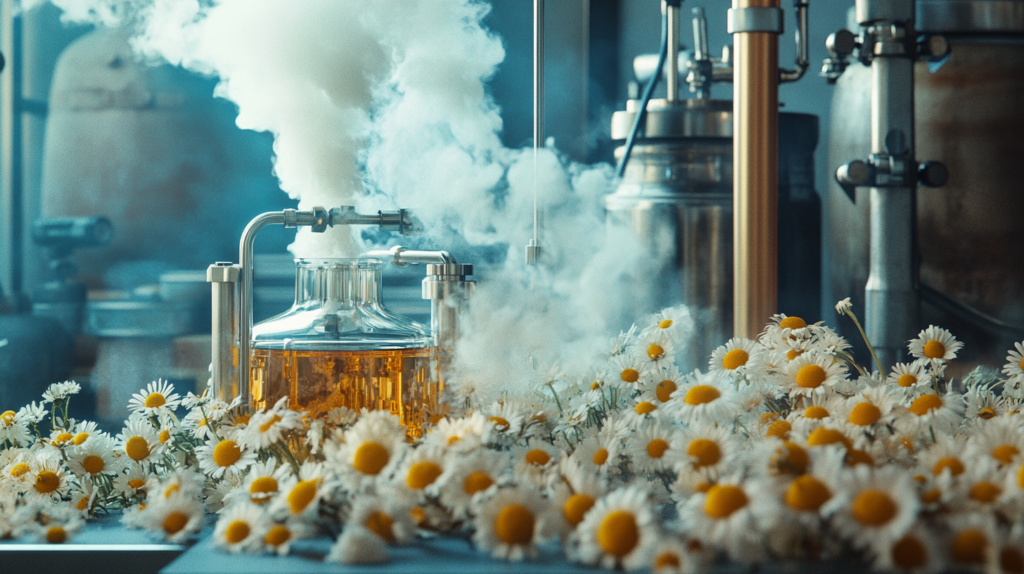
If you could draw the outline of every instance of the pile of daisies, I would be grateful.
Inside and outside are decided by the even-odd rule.
[[[72,381],[51,386],[41,401],[0,416],[0,537],[34,536],[56,544],[68,540],[90,517],[117,512],[124,523],[176,543],[196,537],[205,524],[214,524],[213,541],[227,552],[285,554],[297,539],[327,535],[335,541],[327,560],[348,563],[387,562],[390,547],[436,536],[461,537],[500,560],[529,560],[560,547],[571,561],[622,569],[651,568],[657,572],[693,572],[714,563],[777,560],[868,562],[878,570],[1024,572],[1024,432],[1018,414],[1024,404],[1024,346],[1017,344],[1001,372],[979,368],[959,381],[945,375],[962,344],[945,330],[931,326],[908,344],[913,361],[870,370],[853,361],[849,343],[825,326],[777,315],[756,340],[734,338],[713,353],[707,372],[681,373],[673,360],[689,329],[685,308],[667,310],[615,338],[601,368],[574,378],[555,369],[531,384],[533,393],[481,404],[470,394],[451,393],[454,406],[431,415],[423,439],[412,440],[392,413],[336,409],[319,419],[290,408],[286,399],[256,412],[204,396],[179,396],[167,382],[152,383],[130,401],[132,414],[116,437],[100,431],[94,423],[68,418],[68,403],[80,387]],[[857,322],[846,299],[836,310]]]

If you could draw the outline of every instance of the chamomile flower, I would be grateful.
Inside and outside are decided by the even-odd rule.
[[[726,429],[717,425],[706,423],[699,423],[691,426],[677,434],[671,448],[666,453],[664,459],[677,470],[696,473],[708,479],[714,479],[731,470],[734,463],[740,456],[740,445],[736,437]]]
[[[1006,398],[994,392],[987,385],[974,385],[967,388],[964,396],[966,404],[964,416],[966,420],[975,425],[982,425],[991,420],[998,420],[1000,416],[1006,413]]]
[[[157,432],[148,420],[139,416],[132,416],[127,420],[124,428],[117,438],[119,448],[133,461],[139,463],[152,461],[162,451]]]
[[[348,427],[355,423],[358,419],[358,412],[343,406],[332,409],[326,413],[326,420],[330,425],[343,428]]]
[[[27,497],[37,499],[50,500],[54,498],[63,496],[68,487],[68,479],[62,465],[56,461],[45,458],[37,458],[30,467],[29,480],[30,485],[24,492]]]
[[[986,459],[990,459],[1000,465],[1009,466],[1024,459],[1024,435],[1021,431],[1019,421],[1015,421],[1006,417],[1001,417],[992,421],[970,436],[964,456],[969,458],[980,457]]]
[[[438,486],[437,481],[442,475],[448,463],[444,447],[421,447],[413,450],[406,457],[396,473],[397,480],[411,491],[419,494],[430,493],[436,493]]]
[[[636,429],[635,435],[628,440],[625,452],[629,455],[633,468],[639,475],[662,470],[670,469],[676,459],[670,452],[674,444],[679,444],[677,432],[667,425],[660,423],[643,424]]]
[[[55,402],[64,400],[72,395],[77,394],[81,391],[80,385],[74,381],[63,381],[65,382],[51,384],[43,394],[44,402]]]
[[[513,447],[512,452],[512,459],[514,466],[514,471],[518,480],[539,489],[546,485],[548,473],[555,468],[562,453],[556,448],[541,441],[534,441],[529,445]]]
[[[280,495],[272,499],[269,511],[272,516],[281,517],[307,518],[316,516],[320,501],[333,486],[333,482],[327,480],[327,474],[323,464],[307,461],[301,465],[298,476],[290,475],[280,483]]]
[[[709,372],[733,375],[743,375],[749,370],[754,370],[759,366],[764,349],[760,344],[749,339],[741,338],[732,338],[724,345],[717,348],[710,357]]]
[[[661,366],[651,374],[651,379],[656,381],[654,389],[654,396],[659,403],[668,403],[677,391],[684,386],[686,379],[681,373],[679,369],[675,364]]]
[[[889,425],[895,420],[898,404],[896,399],[887,387],[876,387],[865,390],[843,401],[838,409],[839,418],[847,425],[849,434],[855,437],[863,436],[868,433],[873,439],[883,433],[888,433]]]
[[[386,482],[398,467],[407,447],[405,440],[405,431],[396,417],[387,412],[376,411],[364,414],[344,435],[344,442],[339,445],[332,443],[325,444],[325,452],[329,463],[334,471],[340,475],[351,491]]]
[[[669,365],[674,363],[674,353],[675,349],[673,341],[668,334],[659,329],[644,333],[637,342],[638,355],[644,360],[650,363],[651,368],[655,369],[662,365]]]
[[[772,349],[781,348],[788,348],[793,342],[811,338],[812,334],[805,320],[796,316],[787,316],[783,314],[775,314],[757,340],[764,346]]]
[[[402,492],[396,490],[386,489],[376,495],[368,495],[358,498],[354,504],[348,520],[348,524],[364,527],[375,534],[388,544],[408,544],[416,534],[416,525],[413,520],[412,512],[414,505],[412,500]]]
[[[617,469],[622,441],[617,435],[602,432],[598,432],[584,439],[574,451],[571,457],[585,469],[607,475],[613,469]]]
[[[97,493],[92,480],[88,479],[75,481],[70,491],[70,504],[72,508],[82,513],[82,516],[87,516],[91,513]]]
[[[484,449],[479,449],[466,454],[456,453],[450,454],[451,459],[445,466],[445,474],[438,479],[440,498],[443,505],[451,511],[455,519],[460,520],[469,517],[473,501],[478,496],[505,481],[507,472],[511,465],[507,453]]]
[[[148,384],[147,388],[138,393],[133,394],[129,402],[129,407],[132,411],[146,416],[163,415],[174,411],[181,402],[178,394],[174,393],[174,387],[166,381],[159,379]]]
[[[778,514],[778,503],[769,490],[752,480],[743,481],[736,475],[712,485],[705,493],[698,493],[679,506],[680,519],[686,528],[707,545],[725,550],[731,559],[739,562],[750,563],[764,557],[764,534],[771,529]]]
[[[9,443],[15,446],[27,445],[31,441],[32,437],[29,426],[25,421],[23,417],[19,419],[18,414],[13,411],[5,411],[0,416],[0,444]]]
[[[806,434],[821,426],[842,425],[841,413],[843,400],[840,396],[829,394],[822,394],[803,399],[801,407],[792,409],[786,420],[797,433]]]
[[[137,519],[140,526],[151,532],[161,534],[168,542],[177,543],[185,541],[198,533],[202,527],[204,513],[203,504],[191,496],[178,492],[165,499],[148,504],[140,513]]]
[[[466,451],[474,449],[485,442],[484,437],[491,428],[486,419],[480,412],[473,412],[468,416],[456,419],[444,418],[434,425],[424,438],[424,444],[435,445],[443,447]]]
[[[274,458],[270,458],[266,461],[254,463],[249,469],[241,488],[233,490],[228,496],[233,499],[247,499],[255,505],[264,505],[272,499],[279,493],[281,485],[287,481],[291,474],[290,466],[280,465]]]
[[[609,384],[621,388],[631,390],[639,390],[647,385],[650,368],[647,363],[632,353],[624,353],[615,357],[611,362],[609,367],[611,372],[609,379]]]
[[[960,424],[964,410],[964,396],[951,392],[941,396],[933,393],[925,393],[913,399],[908,408],[908,414],[899,418],[896,422],[896,426],[901,430],[909,432],[923,432],[929,430],[937,435],[949,433]]]
[[[919,361],[915,361],[911,363],[896,363],[893,368],[887,379],[887,383],[902,390],[906,394],[912,396],[916,396],[931,390],[931,376],[927,372],[925,368],[925,363]]]
[[[366,565],[387,563],[390,559],[386,544],[380,537],[367,529],[360,526],[350,526],[345,529],[324,560],[328,562],[336,562],[344,564],[355,564]]]
[[[691,551],[686,543],[677,537],[669,535],[661,538],[653,548],[651,554],[652,558],[651,569],[654,574],[693,574],[703,570],[704,560],[699,556]]]
[[[668,336],[673,340],[679,342],[683,342],[688,333],[692,331],[694,325],[692,316],[688,308],[684,305],[680,305],[675,307],[665,309],[656,314],[645,322],[650,326],[643,330],[646,333],[656,332],[664,334]]]
[[[827,355],[807,352],[789,362],[786,368],[786,376],[780,380],[781,388],[792,397],[802,396],[807,397],[826,394],[829,390],[845,378],[846,368],[844,364]]]
[[[123,496],[129,498],[138,494],[145,494],[149,477],[142,464],[132,462],[127,464],[124,472],[118,475],[114,480],[114,489]]]
[[[230,553],[247,552],[255,552],[262,549],[264,536],[269,528],[269,521],[262,508],[247,502],[240,502],[223,510],[218,519],[213,534],[214,545]]]
[[[675,419],[689,424],[696,421],[715,422],[727,421],[737,414],[740,398],[734,389],[733,383],[726,377],[712,374],[696,377],[693,383],[677,391],[665,406],[666,411],[670,413]]]
[[[38,404],[34,401],[23,407],[16,413],[15,420],[23,421],[27,425],[37,424],[43,421],[49,412],[45,408],[46,404],[45,402]]]
[[[264,549],[269,552],[280,556],[288,554],[290,550],[291,543],[297,540],[310,537],[315,533],[315,530],[307,524],[298,520],[287,520],[287,521],[275,523],[269,523],[263,539]]]
[[[508,401],[495,402],[483,410],[483,414],[490,425],[488,435],[492,441],[519,434],[523,427],[525,416],[524,412]]]
[[[963,347],[963,343],[958,341],[949,331],[932,325],[920,332],[917,337],[908,343],[908,348],[911,355],[916,358],[930,360],[934,364],[950,361],[955,358],[958,351]]]
[[[610,569],[619,567],[629,570],[642,568],[651,565],[651,552],[658,541],[652,502],[647,492],[635,486],[618,489],[599,499],[585,515],[572,536],[572,543],[569,549],[571,558],[577,561]]]
[[[70,432],[74,435],[71,442],[74,446],[81,446],[87,443],[91,438],[98,439],[103,439],[109,436],[98,428],[97,423],[90,421],[82,421],[76,423],[73,427]]]
[[[479,550],[490,553],[495,558],[511,561],[520,561],[527,557],[532,558],[537,555],[537,544],[548,536],[549,507],[540,492],[527,487],[498,488],[479,503],[474,521],[475,530],[473,540]]]
[[[256,461],[256,453],[242,446],[235,441],[227,439],[219,440],[212,438],[203,445],[195,449],[201,470],[212,478],[231,477],[238,476]]]
[[[1003,503],[1014,494],[1012,489],[1007,491],[1005,484],[1005,473],[993,459],[983,459],[979,461],[973,461],[962,475],[952,484],[951,501],[951,508],[961,510],[983,512],[989,512],[999,508],[1009,507]]]
[[[937,534],[922,521],[914,524],[904,536],[894,541],[886,540],[872,546],[869,553],[873,556],[873,565],[876,570],[890,572],[899,572],[921,574],[931,574],[946,571],[947,566],[943,553],[942,545]]]
[[[1008,574],[1020,570],[1024,570],[1024,528],[1019,524],[1009,530],[1002,528],[996,530],[994,540],[988,545],[987,570]]]
[[[831,499],[822,508],[823,515],[835,517],[831,523],[838,533],[859,548],[877,547],[898,540],[906,534],[915,521],[919,506],[912,479],[904,470],[894,467],[872,469],[863,465],[858,465],[843,474],[841,483]]]
[[[272,409],[265,412],[259,411],[252,415],[247,425],[239,431],[236,438],[240,445],[256,450],[268,448],[279,441],[284,431],[301,429],[304,425],[301,413],[288,409],[288,396],[279,400]]]
[[[115,475],[120,474],[122,467],[121,460],[114,454],[115,444],[112,439],[104,437],[96,437],[81,446],[71,448],[67,456],[68,469],[78,476],[86,476],[95,477],[100,474]]]
[[[1010,350],[1006,358],[1007,363],[1002,367],[1002,371],[1007,378],[1006,388],[1013,393],[1016,398],[1022,398],[1022,387],[1021,383],[1024,383],[1024,344],[1020,343],[1015,343],[1015,350]]]
[[[962,571],[966,569],[975,569],[979,570],[985,567],[990,554],[990,546],[997,542],[995,522],[993,516],[987,513],[963,512],[947,516],[945,521],[950,531],[947,547],[952,568]]]
[[[552,483],[549,490],[553,506],[557,509],[553,514],[556,528],[563,538],[569,535],[582,521],[587,513],[606,492],[608,483],[601,475],[586,470],[572,458],[562,458],[557,471],[552,473]]]

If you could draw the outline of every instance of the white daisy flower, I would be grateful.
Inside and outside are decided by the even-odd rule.
[[[899,388],[909,395],[915,396],[931,390],[931,375],[925,370],[925,363],[919,361],[915,361],[911,363],[896,363],[887,379],[887,383]]]
[[[78,476],[86,476],[95,477],[100,474],[119,475],[123,467],[121,459],[115,456],[115,444],[113,439],[106,437],[99,436],[87,441],[84,445],[70,448],[67,457],[68,468]]]
[[[812,335],[806,322],[802,318],[783,314],[775,314],[757,340],[764,346],[773,349],[782,347],[787,348],[792,342],[804,339],[809,339]]]
[[[87,517],[91,514],[97,493],[92,480],[76,480],[70,491],[70,506],[81,512],[83,517]]]
[[[798,434],[806,434],[822,426],[841,425],[841,409],[843,400],[840,396],[832,394],[821,394],[802,400],[803,408],[793,408],[786,419]]]
[[[709,364],[709,372],[741,375],[759,368],[764,350],[762,346],[753,340],[742,338],[732,338],[724,345],[717,348],[711,356]]]
[[[320,501],[334,484],[326,480],[326,472],[322,463],[307,462],[301,465],[298,476],[290,475],[280,485],[280,495],[272,499],[270,511],[271,516],[282,517],[308,518],[316,516]]]
[[[213,478],[230,477],[238,476],[256,461],[256,453],[239,445],[236,441],[226,439],[220,440],[212,437],[203,445],[196,448],[195,453],[202,471]]]
[[[932,393],[924,393],[913,400],[908,408],[909,414],[898,419],[895,425],[901,430],[909,432],[923,432],[929,429],[937,436],[947,434],[958,426],[963,421],[964,403],[963,396],[951,391],[942,396]]]
[[[684,385],[686,378],[681,373],[679,369],[675,364],[660,366],[658,370],[652,373],[652,378],[657,381],[654,391],[654,395],[658,402],[663,403],[668,403],[674,395],[676,391]]]
[[[31,486],[31,481],[33,478],[31,471],[36,459],[34,455],[28,450],[14,449],[8,449],[0,452],[9,455],[13,455],[9,459],[5,459],[5,463],[0,472],[0,486],[12,488],[14,492],[18,493],[23,492]],[[4,488],[0,488],[1,493]]]
[[[836,311],[840,316],[844,316],[851,311],[853,306],[850,297],[844,299],[839,301],[835,306]]]
[[[148,384],[146,389],[134,394],[129,401],[129,407],[132,411],[146,416],[163,415],[174,411],[181,402],[178,394],[174,393],[174,386],[160,378]]]
[[[644,323],[651,326],[644,329],[644,333],[655,332],[662,333],[668,335],[672,340],[683,343],[693,330],[694,324],[692,316],[688,308],[684,305],[680,305],[675,307],[667,308],[656,314]]]
[[[264,505],[272,499],[279,493],[281,485],[291,476],[291,468],[287,465],[279,465],[275,458],[270,458],[263,462],[256,462],[250,467],[241,488],[234,490],[228,495],[229,499],[247,499],[254,504]]]
[[[108,438],[109,436],[98,428],[97,422],[89,421],[82,421],[76,423],[72,428],[70,432],[74,435],[71,442],[74,446],[81,446],[87,442],[91,437],[100,438]]]
[[[976,426],[984,425],[987,421],[994,420],[1007,412],[1006,405],[1006,399],[1002,396],[995,393],[987,385],[972,385],[967,388],[965,394],[966,407],[964,415],[965,419]]]
[[[146,492],[146,486],[150,476],[146,473],[142,464],[133,462],[126,465],[125,473],[120,474],[115,478],[113,483],[115,490],[123,496],[129,498],[137,494]]]
[[[81,391],[80,385],[74,381],[63,381],[65,382],[51,384],[43,394],[44,402],[55,402],[63,400]]]
[[[673,341],[668,334],[659,329],[648,332],[642,335],[637,342],[638,355],[644,360],[649,362],[652,369],[656,369],[662,365],[669,365],[674,364],[674,355],[675,349]]]
[[[877,547],[898,540],[907,533],[914,522],[918,513],[919,503],[911,478],[905,471],[894,467],[874,469],[859,465],[842,474],[842,484],[822,509],[823,515],[836,517],[831,523],[838,533],[859,548]]]
[[[872,439],[883,433],[888,434],[888,426],[895,420],[899,406],[896,399],[887,387],[876,387],[865,390],[843,401],[838,408],[838,418],[848,426],[848,433],[856,436],[870,433]]]
[[[165,499],[150,503],[141,511],[137,519],[140,526],[151,532],[159,533],[170,543],[180,543],[199,533],[203,525],[204,510],[202,503],[191,496],[178,492]]]
[[[1016,398],[1024,398],[1024,362],[1024,344],[1020,343],[1015,343],[1015,350],[1010,350],[1006,358],[1007,363],[1003,366],[1002,371],[1007,376],[1006,391],[1012,396]]]
[[[658,536],[652,502],[647,492],[634,486],[618,489],[599,499],[585,515],[572,536],[572,543],[567,550],[573,560],[610,569],[620,567],[629,570],[646,567],[651,564],[651,552],[658,541]]]
[[[1019,524],[1008,531],[1004,529],[996,529],[995,538],[988,546],[988,551],[987,565],[989,570],[1009,574],[1018,571],[1024,571],[1024,528]]]
[[[876,570],[890,572],[901,572],[919,574],[934,574],[947,571],[947,565],[943,553],[943,545],[939,538],[932,528],[921,521],[913,525],[907,534],[895,541],[885,541],[871,548],[870,552],[873,557],[873,565]]]
[[[992,459],[982,459],[978,461],[972,461],[963,474],[953,481],[950,496],[950,506],[954,509],[967,511],[988,512],[1009,507],[1008,500],[1015,494],[1012,489],[1007,491],[1005,483],[1006,472]]]
[[[979,570],[984,568],[990,553],[990,547],[997,542],[996,528],[993,516],[989,513],[963,512],[947,516],[945,521],[950,531],[947,546],[949,553],[951,568],[955,571],[963,571],[973,569]]]
[[[49,411],[44,408],[46,404],[45,402],[38,404],[34,401],[23,407],[16,413],[16,420],[24,421],[28,425],[37,424],[43,421],[46,417]]]
[[[358,526],[350,526],[345,529],[324,560],[328,562],[335,562],[353,565],[357,564],[361,565],[382,564],[391,561],[385,542],[377,535],[365,528]]]
[[[778,515],[778,503],[769,489],[754,480],[741,481],[738,477],[730,477],[711,486],[706,493],[698,493],[679,505],[680,519],[686,529],[707,545],[725,550],[731,559],[738,562],[749,563],[762,559],[764,555],[764,535],[771,530]]]
[[[127,421],[121,433],[117,436],[118,446],[132,460],[139,463],[144,462],[150,462],[158,457],[161,447],[157,432],[148,420],[140,416],[132,415]]]
[[[695,574],[705,569],[704,559],[690,551],[686,543],[675,536],[665,536],[660,539],[651,552],[652,560],[651,569],[654,574]]]
[[[507,401],[499,402],[496,401],[484,410],[482,414],[487,417],[487,422],[490,426],[489,431],[487,434],[492,440],[508,436],[514,436],[519,434],[523,427],[525,417],[525,413],[514,405]]]
[[[474,521],[475,530],[473,540],[479,550],[490,553],[495,558],[511,561],[519,561],[527,557],[532,558],[537,555],[537,544],[547,537],[549,507],[539,492],[530,488],[522,487],[496,489],[479,503]]]
[[[829,355],[807,352],[789,362],[786,368],[786,375],[780,381],[781,388],[792,397],[802,396],[809,397],[817,395],[823,395],[845,378],[846,366]]]
[[[68,480],[62,464],[56,461],[45,458],[38,458],[30,465],[29,482],[30,486],[24,491],[27,498],[51,500],[55,497],[62,497],[68,488]]]
[[[674,459],[669,451],[673,448],[673,444],[679,444],[676,431],[667,425],[659,423],[645,424],[637,428],[634,436],[627,440],[627,445],[625,451],[630,457],[634,471],[638,474],[643,474],[670,469]]]
[[[416,525],[414,521],[412,512],[414,505],[412,500],[402,492],[391,489],[386,489],[375,495],[365,495],[355,499],[347,524],[364,527],[375,534],[388,544],[408,544],[416,534]]]
[[[266,533],[269,529],[269,521],[262,508],[247,502],[241,502],[225,508],[220,514],[213,533],[213,540],[215,545],[230,553],[246,552],[251,553],[262,550]]]
[[[288,408],[288,396],[282,398],[268,411],[259,410],[251,416],[247,425],[238,432],[236,436],[238,443],[250,449],[258,450],[267,448],[281,440],[282,432],[289,430],[298,430],[305,427],[302,413],[294,411]]]
[[[664,454],[664,460],[680,471],[697,473],[709,479],[716,479],[723,474],[729,473],[740,456],[740,444],[735,435],[725,428],[714,424],[700,423],[689,427],[676,435],[671,448]]]
[[[515,476],[520,483],[525,483],[539,489],[546,487],[549,472],[557,466],[559,459],[563,454],[560,450],[542,441],[533,441],[529,445],[512,447],[512,458]]]
[[[358,419],[358,412],[343,406],[332,409],[326,413],[326,420],[330,425],[338,427],[348,427],[355,423]]]
[[[607,488],[606,480],[599,474],[585,470],[573,458],[564,458],[560,460],[558,471],[552,473],[552,480],[549,491],[552,504],[557,510],[552,513],[558,531],[563,538],[569,535],[582,521],[587,513],[606,492]]]
[[[405,441],[405,430],[398,418],[385,411],[375,411],[364,414],[345,434],[341,445],[331,442],[325,445],[325,453],[333,471],[340,475],[349,490],[355,490],[386,482],[398,467],[405,452],[408,447]]]
[[[584,439],[574,451],[571,458],[578,462],[583,468],[607,475],[612,469],[617,469],[622,440],[617,436],[602,432],[598,432]]]
[[[13,411],[5,411],[0,416],[0,444],[9,443],[15,446],[27,445],[32,440],[28,422],[26,422],[25,417],[19,418],[18,414]]]
[[[315,529],[303,522],[298,520],[288,520],[281,523],[272,523],[265,533],[263,541],[265,550],[271,553],[281,556],[289,553],[291,543],[297,540],[309,537],[315,535]]]
[[[911,355],[916,358],[931,360],[933,364],[950,361],[955,358],[958,351],[963,347],[963,343],[956,340],[954,336],[947,330],[934,326],[930,326],[926,329],[921,331],[917,337],[908,343],[908,348]]]
[[[402,483],[406,488],[417,493],[436,493],[438,487],[437,480],[443,475],[447,462],[444,448],[436,446],[432,447],[423,446],[412,450],[404,459],[402,465],[396,473],[396,479]]]
[[[474,449],[485,442],[484,438],[491,428],[486,419],[480,412],[475,411],[468,416],[456,419],[445,418],[434,425],[424,438],[424,445],[435,445],[443,447],[466,451]]]
[[[696,421],[715,422],[721,422],[731,420],[739,411],[740,398],[731,381],[725,377],[710,374],[697,377],[694,383],[678,390],[664,408],[676,419],[689,424]]]
[[[508,454],[483,448],[466,454],[458,453],[450,453],[451,460],[445,465],[445,473],[438,480],[441,503],[452,512],[453,517],[458,520],[468,518],[473,501],[477,496],[502,483],[510,465]]]
[[[1021,432],[1020,421],[1005,417],[1000,417],[991,421],[969,437],[964,457],[969,459],[976,457],[989,458],[1000,465],[1012,465],[1024,458],[1024,433]]]
[[[609,366],[611,373],[608,383],[615,387],[632,390],[639,390],[647,386],[651,370],[647,362],[632,353],[624,353],[614,357]]]

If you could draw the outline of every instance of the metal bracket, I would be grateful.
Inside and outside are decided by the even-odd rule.
[[[775,7],[750,7],[746,8],[732,8],[727,11],[727,30],[729,34],[753,32],[767,32],[781,34],[784,30],[784,22],[782,9]]]

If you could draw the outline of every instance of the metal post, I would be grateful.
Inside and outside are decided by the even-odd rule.
[[[15,311],[21,311],[27,303],[23,293],[23,270],[22,263],[24,239],[22,172],[22,126],[20,106],[22,96],[21,19],[18,3],[12,0],[3,0],[0,4],[0,48],[7,60],[6,68],[0,76],[0,235],[0,276],[5,282],[10,303]]]
[[[672,4],[667,4],[665,7],[668,20],[667,39],[668,43],[667,50],[667,60],[666,64],[667,74],[667,100],[670,102],[676,102],[679,98],[679,72],[678,61],[679,39],[679,6]]]
[[[782,16],[778,0],[733,0],[728,25],[734,44],[734,128],[733,132],[734,170],[734,310],[734,336],[754,338],[777,309],[778,109],[778,34],[782,32]]]
[[[239,395],[238,358],[238,310],[237,301],[240,266],[227,262],[218,262],[208,268],[207,281],[211,283],[212,295],[212,358],[210,396],[230,404],[234,397]]]
[[[544,145],[544,0],[534,0],[534,43],[533,106],[534,112],[533,135],[533,181],[534,185],[533,226],[533,236],[526,248],[526,265],[534,265],[538,262],[541,253],[540,238],[540,213],[538,199],[538,176],[537,172],[538,152]]]

